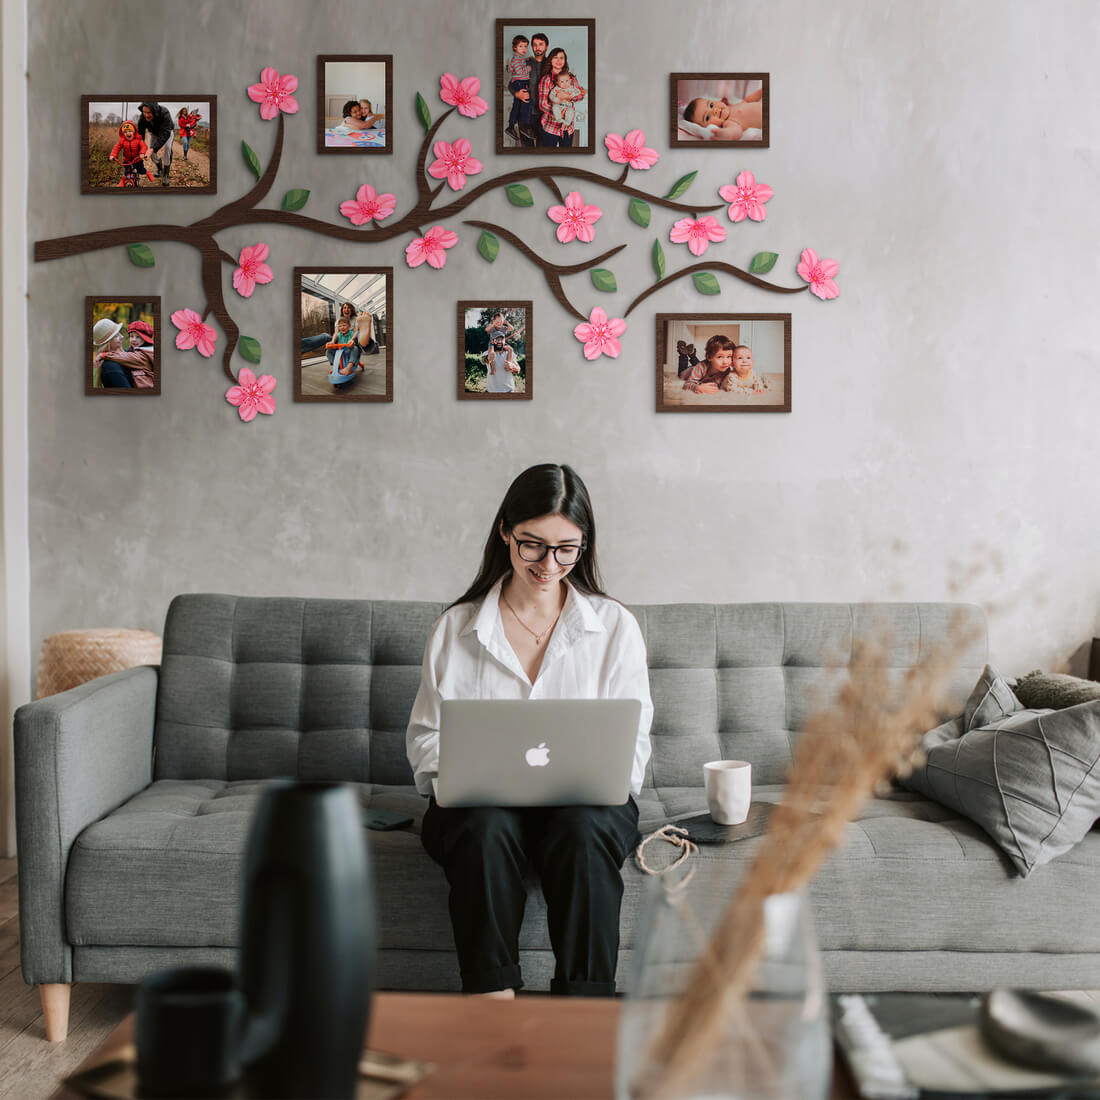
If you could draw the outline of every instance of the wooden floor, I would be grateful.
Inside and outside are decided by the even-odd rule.
[[[342,384],[339,391],[328,381],[329,365],[325,359],[306,360],[301,367],[301,377],[302,393],[307,396],[327,396],[335,400],[350,394],[385,395],[386,389],[385,354],[374,357],[368,357],[363,360],[365,369],[356,373],[349,382]]]
[[[51,1044],[46,1041],[37,988],[25,986],[20,970],[16,867],[15,859],[2,859],[0,863],[0,1100],[44,1100],[53,1094],[59,1081],[87,1058],[131,1008],[134,987],[117,985],[77,984],[73,986],[69,1035],[64,1043]]]

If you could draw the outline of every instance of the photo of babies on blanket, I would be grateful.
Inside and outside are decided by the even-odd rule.
[[[531,399],[533,390],[530,349],[532,345],[531,320],[533,302],[478,302],[467,301],[457,303],[457,319],[459,332],[458,399]]]
[[[789,412],[791,408],[790,363],[790,314],[743,315],[709,315],[659,314],[657,318],[657,411],[758,411]]]
[[[392,136],[387,125],[387,107],[392,97],[392,57],[359,55],[318,56],[318,152],[392,152]]]
[[[138,191],[161,194],[184,193],[212,193],[216,191],[216,96],[139,96],[129,98],[82,96],[82,194],[126,194]]]
[[[294,401],[363,401],[388,402],[393,400],[393,356],[389,338],[392,310],[392,268],[372,269],[335,267],[319,272],[295,267],[295,295],[299,306],[295,318]]]
[[[717,148],[739,145],[766,148],[770,145],[769,122],[769,74],[673,73],[670,77],[672,116],[670,126],[670,143],[674,146],[697,146],[702,142]]]
[[[531,23],[502,19],[496,21],[497,103],[497,153],[521,152],[542,153],[560,149],[591,153],[594,128],[594,20],[543,19]]]

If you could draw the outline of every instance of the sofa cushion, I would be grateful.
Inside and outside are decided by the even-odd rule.
[[[1015,685],[1014,692],[1025,707],[1061,709],[1100,698],[1100,682],[1062,674],[1050,673],[1035,670],[1020,678]]]
[[[986,724],[969,728],[953,739],[934,731],[926,740],[927,760],[904,781],[904,785],[960,812],[983,828],[1010,858],[1021,876],[1067,852],[1085,836],[1100,815],[1100,700],[1057,711],[1015,709]]]

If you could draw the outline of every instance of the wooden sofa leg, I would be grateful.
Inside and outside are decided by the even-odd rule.
[[[66,1039],[68,1030],[71,984],[52,983],[39,985],[47,1041],[58,1042]]]

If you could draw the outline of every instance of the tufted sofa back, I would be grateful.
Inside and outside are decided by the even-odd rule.
[[[419,681],[420,663],[429,628],[444,606],[439,603],[184,595],[173,600],[167,617],[157,703],[155,778],[246,780],[276,776],[399,784],[413,782],[404,749],[405,727]],[[632,606],[646,639],[655,712],[648,786],[701,786],[703,762],[724,756],[751,759],[756,783],[781,782],[798,732],[815,703],[827,700],[844,678],[854,639],[873,630],[890,639],[890,662],[899,677],[948,634],[957,612],[975,635],[952,682],[950,705],[958,709],[985,664],[987,644],[982,610],[959,604],[843,604],[761,603],[648,605]]]

